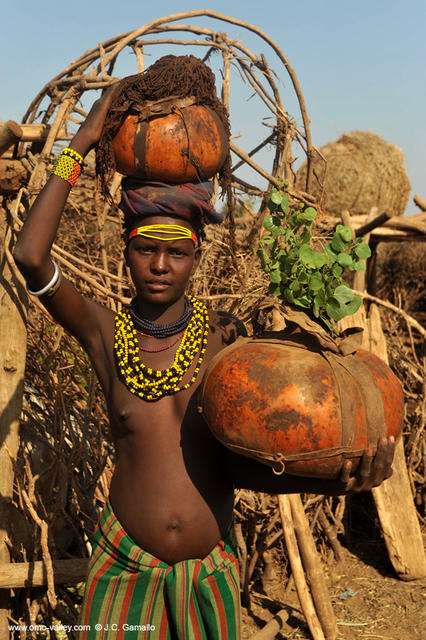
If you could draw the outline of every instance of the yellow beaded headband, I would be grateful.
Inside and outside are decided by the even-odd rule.
[[[158,240],[169,241],[184,239],[191,239],[196,247],[198,246],[198,241],[196,235],[189,229],[180,225],[170,224],[156,224],[152,225],[148,225],[139,227],[131,231],[129,235],[129,240],[137,235]],[[157,235],[160,233],[170,237],[165,237],[162,235]]]

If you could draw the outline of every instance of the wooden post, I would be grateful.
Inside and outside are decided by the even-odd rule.
[[[311,633],[314,640],[325,640],[324,633],[317,615],[309,589],[307,584],[297,543],[293,523],[290,501],[288,495],[282,494],[278,496],[279,507],[284,535],[289,557],[291,567],[300,604]]]
[[[393,467],[393,475],[379,486],[372,490],[389,557],[398,577],[404,580],[411,580],[426,577],[426,561],[421,532],[411,491],[406,464],[402,439],[397,443]],[[379,310],[376,304],[371,304],[368,317],[366,317],[364,304],[355,315],[347,317],[340,321],[339,328],[344,329],[353,326],[364,326],[364,331],[362,348],[369,350],[388,364],[386,341],[382,328]]]
[[[291,494],[287,496],[290,503],[294,527],[303,564],[309,585],[316,612],[322,628],[326,640],[336,640],[338,633],[337,625],[320,558],[316,548],[314,540],[304,509],[300,494]]]
[[[9,563],[10,557],[6,541],[8,533],[9,507],[12,498],[14,474],[12,464],[7,449],[16,457],[19,444],[19,423],[22,400],[26,351],[26,331],[27,297],[24,287],[17,279],[10,265],[10,246],[11,234],[4,209],[0,207],[0,563]],[[0,589],[0,638],[8,638],[9,590]]]
[[[372,489],[389,557],[396,572],[402,580],[412,580],[426,577],[426,560],[421,532],[411,490],[405,458],[402,437],[396,448],[393,469],[393,475],[378,487]],[[382,329],[380,315],[377,305],[371,304],[369,318],[370,350],[388,364],[388,360],[385,339]]]

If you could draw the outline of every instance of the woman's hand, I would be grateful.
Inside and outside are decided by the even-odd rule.
[[[90,149],[94,147],[98,142],[101,136],[104,123],[108,112],[115,96],[119,91],[121,83],[117,82],[108,88],[102,96],[95,101],[85,121],[80,127],[69,146],[82,155],[86,155]]]
[[[392,436],[388,438],[384,437],[378,441],[376,454],[374,456],[371,448],[367,449],[363,455],[354,476],[350,477],[354,463],[349,460],[344,462],[340,476],[341,489],[340,494],[348,495],[368,490],[379,485],[386,479],[392,475],[392,471],[391,467],[393,460],[395,448],[395,440]]]

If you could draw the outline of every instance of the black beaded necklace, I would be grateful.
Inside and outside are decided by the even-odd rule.
[[[185,330],[192,317],[194,309],[190,300],[185,295],[185,309],[183,315],[174,322],[167,324],[160,324],[152,322],[147,319],[140,316],[136,308],[136,297],[132,300],[129,307],[129,311],[136,329],[150,336],[157,338],[166,338],[177,334]]]

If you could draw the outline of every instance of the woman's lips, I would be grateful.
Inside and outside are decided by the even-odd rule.
[[[169,286],[170,286],[170,283],[165,281],[148,281],[147,284],[148,288],[155,291],[161,291],[165,289]]]

